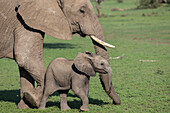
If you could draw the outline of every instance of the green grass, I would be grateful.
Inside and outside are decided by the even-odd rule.
[[[116,46],[115,50],[108,47],[109,57],[115,57],[124,54],[126,55],[122,59],[114,60],[110,60],[110,63],[113,70],[113,79],[112,79],[114,87],[120,98],[122,103],[120,106],[116,106],[111,103],[111,100],[104,91],[99,81],[99,77],[91,77],[90,83],[89,104],[90,112],[102,113],[106,112],[107,113],[142,113],[147,112],[156,113],[154,112],[162,113],[166,113],[170,112],[170,42],[170,24],[169,20],[170,16],[170,8],[164,5],[157,9],[135,10],[134,9],[137,5],[137,0],[124,0],[124,2],[120,4],[115,1],[117,0],[107,0],[101,4],[101,13],[107,16],[99,18],[102,25],[106,38],[106,42],[110,43]],[[49,101],[45,110],[31,109],[21,110],[16,108],[20,98],[19,95],[20,84],[18,68],[14,61],[7,59],[0,59],[0,112],[13,113],[27,112],[30,113],[37,112],[44,113],[51,112],[49,113],[58,112],[73,112],[71,113],[79,112],[79,108],[81,103],[79,98],[70,91],[68,97],[68,103],[73,109],[66,111],[60,111],[59,106],[59,97],[57,93],[50,96]],[[73,40],[69,41],[56,39],[46,35],[44,42],[44,61],[46,68],[50,62],[57,57],[62,57],[70,59],[74,59],[78,52],[90,51],[94,52],[93,46],[89,38],[82,38],[74,35]],[[132,8],[124,11],[111,11],[111,8]],[[141,62],[138,60],[156,60],[156,62]]]

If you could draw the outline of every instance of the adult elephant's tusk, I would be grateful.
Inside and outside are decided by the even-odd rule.
[[[93,35],[90,35],[91,38],[95,41],[104,46],[110,47],[111,48],[115,48],[115,46],[102,41],[97,38]]]

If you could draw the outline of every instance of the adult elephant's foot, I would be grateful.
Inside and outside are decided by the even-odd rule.
[[[20,102],[19,102],[17,107],[20,109],[24,109],[31,108],[26,104],[25,103],[23,100],[24,99],[21,99]]]
[[[24,92],[23,94],[26,101],[33,107],[34,107],[38,108],[40,104],[40,101],[41,99],[39,95],[36,95],[30,92]]]

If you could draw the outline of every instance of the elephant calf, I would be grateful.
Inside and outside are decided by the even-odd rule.
[[[78,53],[78,56],[73,60],[69,60],[62,58],[57,58],[50,63],[46,72],[45,80],[45,84],[43,97],[40,104],[40,109],[44,109],[49,96],[50,95],[56,91],[60,94],[60,104],[61,110],[65,110],[70,109],[70,108],[67,103],[67,94],[70,88],[71,89],[72,89],[75,94],[80,97],[82,101],[82,105],[80,109],[83,111],[89,111],[88,104],[89,82],[90,76],[96,76],[96,72],[101,73],[112,75],[112,70],[107,60],[106,60],[102,57],[98,55],[90,53],[91,52],[87,52],[85,53]]]

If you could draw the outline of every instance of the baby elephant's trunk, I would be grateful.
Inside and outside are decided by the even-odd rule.
[[[112,82],[112,69],[110,68],[108,72],[108,74],[100,74],[100,80],[103,87],[105,91],[108,95],[113,101],[113,104],[118,105],[122,104],[121,103],[120,100],[113,87]]]

